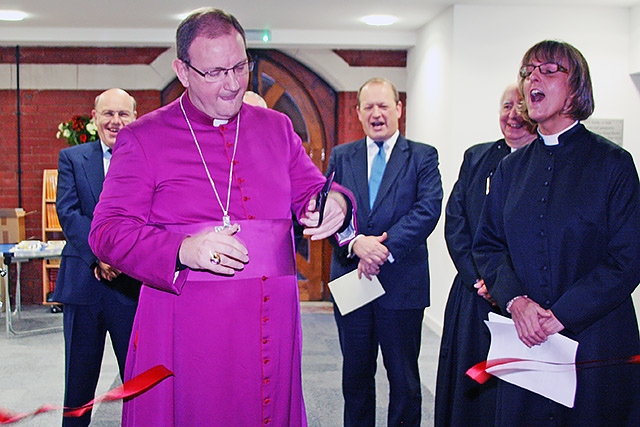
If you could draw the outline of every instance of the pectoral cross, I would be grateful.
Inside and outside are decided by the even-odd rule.
[[[213,229],[217,232],[219,232],[225,229],[227,229],[231,227],[231,224],[229,215],[223,215],[223,225],[219,226],[217,226]]]

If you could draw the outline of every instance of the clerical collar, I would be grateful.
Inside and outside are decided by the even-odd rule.
[[[213,122],[213,126],[215,127],[219,127],[219,126],[227,124],[230,121],[227,119],[214,119]]]
[[[560,135],[566,132],[576,126],[579,122],[580,121],[575,121],[575,122],[566,128],[556,134],[548,135],[541,134],[539,130],[538,132],[543,141],[546,146],[554,146],[559,144],[559,139]]]

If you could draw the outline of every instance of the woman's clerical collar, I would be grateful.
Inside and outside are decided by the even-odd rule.
[[[579,121],[575,121],[575,122],[566,128],[555,134],[550,135],[546,135],[542,134],[539,130],[538,132],[543,141],[546,146],[551,146],[558,145],[559,143],[559,139],[560,135],[571,129],[579,123]]]

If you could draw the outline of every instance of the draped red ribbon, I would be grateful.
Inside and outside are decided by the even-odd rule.
[[[535,360],[516,358],[502,358],[483,361],[473,366],[466,371],[466,374],[471,378],[480,384],[483,384],[491,378],[492,374],[488,373],[486,370],[492,367],[517,362],[534,362],[552,365],[573,365],[573,363],[561,363]],[[601,366],[607,366],[615,364],[640,364],[640,354],[630,357],[603,360],[587,361],[579,362],[575,363],[577,369],[583,369]]]
[[[158,365],[150,369],[125,382],[121,385],[97,397],[88,403],[79,407],[73,408],[68,408],[54,405],[46,404],[31,412],[21,413],[13,413],[4,409],[0,408],[0,424],[8,424],[16,422],[29,417],[48,412],[62,409],[65,417],[80,417],[88,411],[92,409],[95,404],[99,403],[133,398],[147,391],[168,377],[174,374],[163,365]]]

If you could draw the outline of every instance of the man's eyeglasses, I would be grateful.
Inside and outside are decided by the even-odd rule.
[[[559,72],[568,73],[568,70],[560,64],[553,62],[548,62],[537,65],[529,64],[524,65],[519,71],[520,76],[523,78],[530,76],[537,67],[541,74],[545,75],[549,74],[553,74]]]
[[[229,72],[233,71],[235,76],[243,76],[254,70],[253,69],[255,63],[252,61],[244,61],[230,68],[215,68],[212,70],[204,72],[196,68],[188,61],[182,61],[197,73],[203,77],[206,82],[218,82],[222,80],[227,76]]]

